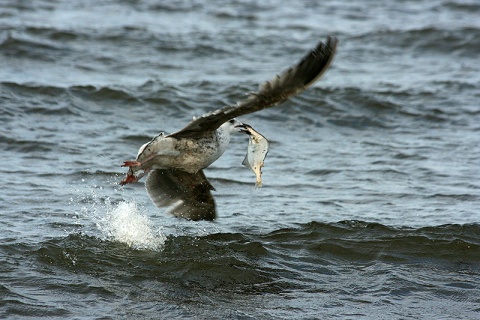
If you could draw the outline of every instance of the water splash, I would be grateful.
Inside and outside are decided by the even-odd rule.
[[[162,250],[166,239],[161,227],[155,226],[144,210],[133,201],[120,200],[119,202],[111,200],[110,196],[105,194],[106,188],[95,186],[86,186],[86,189],[80,190],[76,189],[77,195],[77,204],[82,203],[82,207],[76,211],[76,215],[85,227],[89,229],[88,225],[91,225],[96,230],[90,230],[96,233],[100,232],[100,238],[107,240],[120,242],[126,244],[134,249],[145,250]],[[71,202],[75,201],[72,197]]]
[[[166,239],[163,233],[158,229],[156,230],[148,216],[140,210],[136,203],[123,201],[107,210],[103,223],[98,224],[102,233],[108,235],[109,238],[124,243],[133,248],[138,249],[162,250]]]

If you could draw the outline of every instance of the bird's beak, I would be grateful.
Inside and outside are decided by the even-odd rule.
[[[250,134],[249,130],[248,129],[250,126],[247,124],[239,124],[241,125],[236,125],[235,128],[239,129],[239,132],[244,132],[242,133]]]

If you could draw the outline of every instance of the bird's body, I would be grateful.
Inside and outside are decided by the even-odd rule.
[[[149,194],[155,204],[159,207],[171,206],[170,212],[177,216],[193,220],[212,220],[216,217],[215,204],[210,191],[214,189],[205,176],[202,170],[212,164],[224,153],[230,142],[230,135],[235,132],[244,132],[254,137],[265,139],[249,126],[234,119],[236,117],[274,106],[303,91],[320,77],[328,68],[335,53],[337,41],[333,38],[328,38],[326,43],[321,43],[298,63],[273,79],[262,84],[257,92],[251,94],[244,100],[236,104],[219,109],[196,118],[180,131],[167,135],[161,133],[140,148],[137,157],[134,161],[127,161],[122,165],[129,167],[127,175],[121,184],[136,182],[146,174],[148,174],[146,185]],[[268,143],[266,139],[260,143],[254,142],[249,149],[254,155],[247,155],[247,163],[256,174],[258,184],[261,173],[261,168],[268,149]],[[135,174],[142,169],[143,173]]]
[[[178,138],[173,135],[166,135],[162,132],[147,143],[141,146],[138,153],[135,161],[127,161],[123,164],[131,168],[131,174],[140,170],[159,169],[177,169],[193,174],[207,167],[217,160],[225,151],[230,143],[231,131],[240,131],[234,127],[242,124],[239,121],[233,120],[224,124],[214,131],[209,131],[194,137],[180,137]]]

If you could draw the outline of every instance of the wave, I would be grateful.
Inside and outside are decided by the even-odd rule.
[[[49,40],[43,39],[40,40],[35,38],[31,39],[27,36],[18,36],[15,34],[9,34],[0,44],[0,51],[4,56],[33,60],[39,60],[49,62],[53,62],[72,52],[67,47]]]
[[[127,131],[132,123],[143,123],[146,118],[157,119],[160,124],[154,130],[171,132],[186,124],[191,118],[243,99],[248,91],[257,87],[255,83],[223,84],[208,81],[190,82],[180,85],[174,85],[156,81],[148,81],[141,85],[134,87],[110,86],[73,86],[67,87],[45,86],[29,83],[23,84],[8,82],[0,83],[6,107],[0,112],[1,120],[7,123],[19,113],[69,117],[79,117],[77,121],[82,122],[100,115],[109,127],[109,117],[126,119],[110,129]],[[465,95],[465,90],[475,92],[476,86],[460,80],[451,80],[435,84],[436,88],[403,88],[387,87],[376,90],[368,90],[357,87],[325,88],[315,87],[285,103],[280,107],[262,111],[254,115],[259,119],[267,120],[272,123],[303,125],[307,128],[329,126],[351,128],[357,130],[373,129],[384,130],[417,130],[418,126],[423,125],[430,127],[445,124],[464,125],[463,117],[467,114],[474,116],[478,115],[478,110],[468,104],[452,106],[453,102],[428,105],[438,94],[436,90],[445,89],[450,93],[457,91]],[[123,139],[128,143],[146,139],[138,134],[126,134]],[[153,126],[154,122],[148,124]]]
[[[26,83],[0,82],[4,107],[0,112],[0,120],[9,128],[15,119],[24,118],[20,126],[31,126],[40,136],[35,139],[23,137],[11,136],[8,129],[4,131],[1,141],[7,148],[17,150],[48,151],[55,147],[50,137],[57,134],[61,124],[75,123],[78,133],[95,142],[100,131],[105,132],[112,140],[121,140],[135,149],[161,130],[169,133],[179,129],[191,120],[191,116],[198,116],[228,104],[232,104],[245,97],[245,93],[257,86],[252,81],[238,84],[221,84],[209,81],[189,82],[182,85],[173,85],[158,81],[148,81],[136,87],[112,86],[77,86],[61,87]],[[329,126],[365,130],[418,132],[419,127],[436,128],[447,125],[461,125],[465,130],[465,113],[475,118],[479,111],[470,105],[435,104],[429,105],[429,101],[436,99],[438,93],[430,88],[404,88],[388,86],[377,90],[348,87],[328,88],[314,87],[280,106],[257,113],[255,118],[269,122],[272,126],[280,124],[286,128],[295,129],[299,126],[305,129]],[[465,94],[465,90],[474,92],[477,87],[460,80],[451,80],[436,84],[451,93],[456,90]],[[145,124],[150,130],[142,132],[129,130],[133,124]],[[62,150],[79,154],[75,144],[57,146]],[[36,115],[47,116],[40,127]],[[82,130],[86,123],[93,127],[87,131]],[[477,128],[476,121],[470,121],[473,129]],[[58,117],[58,125],[54,125],[54,117]]]
[[[480,248],[480,225],[476,224],[460,225],[445,225],[433,227],[427,227],[415,229],[411,228],[395,228],[376,223],[371,223],[363,221],[342,221],[337,223],[329,224],[314,222],[303,225],[298,228],[292,228],[275,231],[265,236],[264,240],[274,240],[280,247],[285,246],[300,245],[304,249],[324,255],[328,255],[332,257],[355,261],[358,259],[367,260],[397,261],[417,263],[421,260],[442,260],[457,261],[462,260],[468,263],[474,263],[480,261],[480,257],[476,254]]]
[[[34,140],[18,139],[7,137],[0,135],[0,146],[2,146],[2,149],[8,151],[14,151],[28,154],[32,153],[36,153],[41,154],[50,152],[56,148],[56,144],[54,143],[43,141]]]
[[[80,196],[88,207],[89,222],[93,222],[97,229],[78,231],[55,238],[47,237],[40,241],[24,243],[17,239],[10,239],[0,244],[0,251],[6,256],[15,258],[4,263],[5,278],[18,278],[17,270],[22,270],[24,285],[48,292],[53,288],[66,294],[79,291],[94,297],[124,297],[127,290],[130,299],[137,301],[155,296],[162,301],[184,301],[202,303],[206,293],[210,294],[251,296],[286,294],[335,294],[349,301],[362,292],[373,299],[376,292],[389,292],[388,298],[403,294],[402,290],[418,291],[427,284],[432,294],[446,298],[459,294],[456,289],[467,290],[476,286],[475,281],[461,281],[480,273],[480,224],[452,224],[418,228],[396,227],[364,221],[348,220],[331,223],[313,221],[288,227],[270,230],[235,227],[228,231],[220,231],[224,226],[211,223],[183,226],[180,222],[173,227],[174,231],[169,233],[152,221],[145,209],[131,202],[110,203],[109,199],[99,199],[102,195],[93,190],[90,200]],[[39,310],[41,304],[26,300],[9,287],[0,287],[0,292],[19,308]],[[446,279],[439,294],[438,281],[442,274]],[[336,171],[311,171],[317,175],[330,175]],[[52,313],[63,313],[63,309],[50,308]],[[351,287],[351,276],[359,282]],[[421,297],[427,301],[430,297],[428,293]]]
[[[429,263],[438,267],[447,266],[453,263],[460,263],[471,271],[479,272],[480,228],[479,224],[455,225],[446,225],[419,228],[391,227],[376,223],[349,220],[332,223],[311,222],[294,228],[284,228],[264,234],[234,233],[215,233],[204,235],[167,235],[161,242],[161,246],[130,246],[137,236],[147,239],[145,234],[130,234],[128,242],[121,237],[112,236],[104,240],[87,235],[73,234],[65,238],[49,240],[41,244],[36,253],[40,260],[46,263],[69,268],[88,273],[108,273],[111,268],[125,270],[128,264],[134,264],[134,268],[128,267],[135,274],[156,277],[174,278],[178,280],[189,281],[183,277],[209,278],[202,285],[211,285],[211,289],[227,284],[254,284],[269,283],[277,278],[282,265],[292,259],[307,259],[312,263],[317,263],[324,266],[340,262],[358,264],[383,262],[387,263],[411,265]],[[132,206],[118,209],[132,213]]]
[[[45,240],[37,244],[24,244],[13,241],[4,242],[0,247],[0,251],[22,263],[24,285],[49,291],[53,287],[63,292],[80,291],[96,297],[124,297],[126,290],[130,299],[141,301],[155,296],[162,301],[183,301],[202,303],[206,294],[251,296],[270,294],[334,294],[348,301],[360,294],[368,299],[376,297],[376,293],[382,293],[392,299],[407,294],[409,290],[422,294],[418,299],[428,301],[432,295],[446,299],[453,297],[466,297],[477,284],[474,276],[480,274],[480,224],[434,226],[421,228],[395,227],[363,221],[342,221],[334,223],[312,222],[265,233],[244,231],[220,232],[209,232],[200,227],[195,231],[181,231],[168,235],[151,233],[151,225],[131,203],[113,208],[124,212],[115,218],[119,224],[111,223],[107,237],[103,238],[82,233],[73,233],[64,237]],[[9,287],[0,287],[0,291],[20,308],[31,308],[38,310],[39,306],[26,301]],[[4,266],[4,277],[14,276],[19,264],[11,265],[7,260]],[[29,273],[27,265],[36,265],[36,272]],[[350,277],[357,279],[353,286]]]
[[[178,236],[171,236],[167,237],[161,251],[144,250],[132,249],[127,243],[106,241],[90,236],[75,234],[63,239],[49,240],[34,252],[41,262],[81,273],[109,277],[115,273],[124,273],[126,277],[133,279],[139,277],[146,279],[161,279],[167,282],[178,281],[186,286],[194,285],[202,287],[206,290],[231,290],[234,286],[241,290],[251,290],[256,286],[264,284],[266,290],[274,291],[274,288],[266,288],[266,284],[271,282],[277,277],[267,268],[263,270],[256,265],[255,259],[263,254],[264,250],[261,244],[245,240],[243,236],[239,234],[213,235],[204,237]]]
[[[352,38],[352,40],[356,40],[367,43],[378,43],[377,47],[386,49],[397,48],[405,52],[405,49],[413,49],[416,53],[423,54],[434,55],[443,54],[449,56],[468,57],[473,58],[477,57],[478,53],[477,47],[480,47],[480,29],[473,27],[467,27],[456,29],[446,29],[435,27],[426,27],[422,28],[405,30],[384,30],[366,33]]]

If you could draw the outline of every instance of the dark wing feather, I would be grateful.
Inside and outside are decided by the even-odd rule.
[[[176,216],[192,220],[214,220],[216,216],[215,202],[211,193],[214,189],[202,171],[193,174],[176,169],[154,169],[149,173],[146,183],[146,188],[150,197],[156,206],[161,208],[170,206],[169,212]]]
[[[289,98],[302,92],[317,80],[327,70],[335,55],[337,43],[337,38],[328,37],[325,43],[321,42],[298,63],[286,70],[269,81],[262,84],[257,92],[251,94],[245,99],[233,105],[222,108],[206,114],[194,120],[181,130],[171,135],[178,138],[183,137],[197,136],[199,132],[211,131],[215,130],[224,123],[232,118],[251,113],[274,106],[285,101]]]

